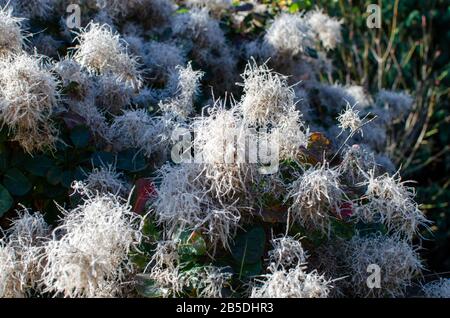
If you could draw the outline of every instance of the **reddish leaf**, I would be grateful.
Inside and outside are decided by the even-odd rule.
[[[145,206],[149,199],[153,198],[157,195],[155,186],[153,182],[148,179],[142,178],[136,181],[135,185],[133,205],[133,211],[136,213],[143,213],[145,209]]]

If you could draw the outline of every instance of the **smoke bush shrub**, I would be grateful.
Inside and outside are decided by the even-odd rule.
[[[81,1],[82,26],[71,30],[59,13],[66,11],[65,2],[15,0],[0,10],[0,166],[0,216],[5,228],[0,237],[0,297],[50,296],[55,297],[322,297],[405,297],[426,267],[420,256],[421,234],[431,225],[416,202],[414,189],[402,181],[389,147],[398,123],[405,123],[416,102],[407,92],[394,89],[368,89],[366,83],[352,82],[353,73],[334,69],[331,59],[342,46],[348,28],[339,17],[331,17],[320,8],[303,12],[279,12],[266,4],[239,6],[229,1],[193,1],[134,0]],[[428,297],[449,296],[447,279],[424,284],[421,292]],[[382,289],[367,288],[368,265],[380,266]],[[337,83],[332,76],[338,71],[346,75],[348,82]],[[32,36],[24,32],[37,26],[45,30]],[[43,214],[17,205],[21,202]]]

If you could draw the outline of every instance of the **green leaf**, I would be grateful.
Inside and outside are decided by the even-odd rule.
[[[70,134],[70,138],[73,144],[76,148],[83,148],[87,146],[88,146],[90,139],[91,135],[90,134],[89,128],[83,125],[75,127],[71,130]]]
[[[201,233],[194,231],[184,231],[180,236],[180,242],[178,248],[178,254],[186,256],[198,256],[205,255],[207,251],[206,243]]]
[[[8,168],[9,166],[9,160],[10,152],[9,148],[4,145],[5,144],[0,144],[0,170],[1,172],[5,172]]]
[[[135,278],[136,280],[136,289],[139,295],[143,297],[152,298],[158,298],[163,297],[163,294],[160,288],[156,287],[155,281],[150,278],[149,279],[149,275],[143,274],[137,274]]]
[[[47,173],[47,181],[52,185],[57,185],[62,181],[63,175],[63,171],[58,167],[51,167]]]
[[[12,206],[14,202],[14,201],[7,189],[2,185],[0,183],[0,217],[4,215]]]
[[[232,256],[235,261],[240,264],[252,264],[260,261],[264,253],[264,249],[265,245],[266,237],[264,230],[261,226],[256,226],[247,231],[240,234],[236,237],[233,245],[231,249]]]
[[[120,152],[117,157],[117,162],[116,166],[118,170],[119,169],[131,172],[136,172],[141,171],[145,169],[147,165],[145,158],[141,151],[134,149],[127,149],[127,150]]]
[[[7,171],[4,176],[4,185],[12,195],[21,196],[25,195],[27,193],[31,190],[32,186],[31,182],[27,178],[21,171],[16,168],[12,168]]]
[[[236,271],[238,271],[240,275],[238,276],[242,277],[246,277],[248,278],[260,275],[262,271],[262,262],[261,260],[257,262],[252,264],[242,264],[244,265],[236,269]]]
[[[45,177],[50,168],[52,168],[54,165],[53,161],[48,157],[43,155],[38,155],[38,156],[26,158],[24,162],[24,167],[27,171],[36,176]]]

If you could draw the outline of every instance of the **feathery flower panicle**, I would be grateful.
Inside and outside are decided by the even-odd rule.
[[[145,0],[129,0],[125,1],[119,0],[96,0],[97,7],[103,11],[100,12],[103,12],[112,18],[116,20],[120,18],[124,18],[131,13],[133,9],[142,4]]]
[[[172,240],[165,241],[159,241],[153,255],[144,272],[148,272],[150,278],[154,280],[157,287],[162,293],[164,297],[175,296],[181,293],[184,286],[184,282],[181,278],[180,268],[180,258],[177,249],[177,242]]]
[[[285,77],[269,69],[267,65],[263,64],[259,66],[253,61],[248,63],[242,76],[244,83],[240,84],[244,89],[244,93],[241,102],[241,106],[244,118],[246,122],[252,125],[265,125],[271,123],[276,122],[279,117],[290,111],[295,107],[294,103],[295,93],[292,87],[288,85],[287,81]]]
[[[182,38],[191,39],[195,44],[195,46],[204,47],[214,47],[218,48],[225,47],[225,37],[223,32],[220,28],[218,21],[210,17],[208,8],[193,8],[186,13],[180,14],[174,17],[172,24],[174,35]]]
[[[234,104],[230,109],[226,109],[223,101],[216,101],[215,105],[209,109],[209,116],[204,115],[195,119],[192,124],[192,129],[195,133],[194,142],[195,159],[203,164],[203,175],[206,179],[205,183],[209,186],[207,192],[217,199],[222,200],[226,198],[231,199],[237,194],[246,195],[253,183],[256,170],[256,166],[245,162],[245,150],[246,140],[251,132],[244,127],[239,108]]]
[[[363,206],[358,215],[362,221],[370,222],[377,220],[384,224],[390,232],[403,236],[410,240],[417,234],[420,226],[425,226],[430,223],[419,209],[417,204],[414,200],[415,193],[414,188],[405,186],[405,182],[401,182],[401,178],[397,175],[389,176],[387,173],[377,177],[372,169],[367,176],[366,181],[360,184],[367,187],[364,198],[368,200],[367,204]]]
[[[438,280],[436,280],[428,283],[423,286],[422,285],[422,290],[425,296],[425,297],[432,298],[450,298],[450,279],[446,278],[441,278]]]
[[[311,83],[307,88],[312,92],[316,92],[321,107],[323,107],[332,114],[337,114],[341,111],[344,106],[348,104],[355,105],[356,103],[355,99],[349,94],[345,88],[341,86],[336,84],[332,85],[317,83]],[[332,123],[330,120],[330,124]]]
[[[55,77],[47,70],[47,66],[42,57],[24,54],[8,56],[0,60],[0,118],[9,128],[15,135],[14,139],[18,141],[25,150],[30,153],[36,150],[41,150],[48,147],[52,148],[57,138],[57,132],[51,119],[54,110],[57,106],[57,102],[59,98],[58,83]]]
[[[120,39],[119,34],[113,32],[110,26],[105,24],[101,25],[97,23],[91,22],[77,34],[78,45],[73,48],[75,50],[74,59],[83,66],[96,73],[105,74],[111,73],[117,76],[123,81],[130,85],[134,89],[138,89],[141,85],[141,77],[136,59],[127,53],[126,43]]]
[[[202,177],[202,168],[195,164],[185,164],[178,167],[173,167],[169,165],[164,165],[160,170],[161,185],[157,191],[158,194],[153,206],[159,223],[164,225],[169,237],[175,237],[180,231],[187,230],[198,230],[205,234],[208,240],[215,250],[218,245],[228,249],[230,240],[236,233],[241,216],[238,208],[233,203],[225,205],[213,200],[208,192],[209,184],[203,184]],[[177,200],[172,199],[177,196]]]
[[[220,17],[227,9],[231,8],[232,4],[232,0],[187,0],[186,5],[191,8],[200,8],[205,7],[216,17]]]
[[[58,48],[62,46],[62,42],[55,39],[53,36],[41,33],[32,37],[30,46],[33,48],[29,50],[31,54],[36,52],[45,56],[54,58],[58,58],[59,53],[58,52]]]
[[[110,74],[97,76],[96,87],[96,105],[102,109],[105,110],[111,114],[118,114],[124,109],[130,105],[134,92],[132,88],[124,83],[118,75]]]
[[[271,241],[273,248],[268,252],[270,264],[270,268],[279,269],[287,269],[305,265],[309,256],[305,250],[304,250],[300,241],[292,237],[286,236],[282,236]]]
[[[178,66],[170,73],[167,90],[172,92],[172,96],[168,101],[162,102],[159,105],[162,111],[173,114],[178,117],[186,119],[194,110],[194,98],[199,92],[199,83],[204,73],[200,71],[194,71],[190,62],[186,68]]]
[[[351,85],[353,86],[349,86],[345,87],[345,92],[352,97],[355,102],[360,108],[364,109],[368,107],[373,103],[372,100],[371,96],[365,91],[364,87],[355,85]]]
[[[141,57],[143,62],[149,70],[148,70],[150,77],[154,77],[157,82],[167,82],[170,76],[178,65],[185,65],[185,54],[181,48],[170,42],[165,42],[149,41],[144,44],[141,50]]]
[[[25,244],[29,245],[32,244],[37,244],[47,237],[50,232],[49,226],[44,219],[42,214],[38,212],[31,214],[29,209],[23,207],[22,210],[17,211],[18,214],[16,218],[12,220],[10,227],[6,232],[9,242],[16,242],[20,245]]]
[[[308,146],[310,134],[309,129],[304,126],[304,124],[300,118],[300,113],[294,110],[290,110],[285,114],[280,116],[277,120],[277,125],[272,129],[271,136],[278,142],[279,150],[279,156],[281,160],[290,159],[296,159],[301,153],[302,148],[307,148]]]
[[[413,278],[421,273],[423,266],[418,254],[417,249],[397,237],[391,237],[380,234],[376,234],[365,237],[358,234],[345,244],[344,251],[344,261],[349,271],[350,286],[357,297],[400,297],[404,296],[405,288],[411,285]],[[381,268],[380,277],[380,284],[381,288],[371,288],[367,287],[368,267],[371,263],[377,265]]]
[[[303,14],[290,14],[284,13],[277,16],[274,21],[265,34],[263,46],[274,55],[284,56],[287,58],[291,58],[305,52],[307,48],[313,46],[313,39],[314,35],[311,30]]]
[[[355,144],[353,146],[347,147],[343,154],[342,161],[339,166],[339,170],[340,174],[344,176],[354,185],[365,180],[365,172],[375,168],[376,164],[374,153],[369,150],[366,145]]]
[[[82,117],[86,126],[88,127],[94,136],[95,140],[97,144],[103,144],[106,142],[110,142],[110,128],[107,121],[104,111],[98,109],[95,105],[95,98],[90,95],[83,98],[85,99],[80,101],[76,100],[70,100],[68,103],[69,109],[76,114]],[[93,93],[90,88],[89,88],[89,94]]]
[[[154,125],[154,120],[145,109],[137,109],[135,110],[131,109],[129,110],[125,110],[122,115],[115,117],[110,129],[111,134],[111,138],[115,147],[118,151],[129,148],[139,148],[142,144],[146,131]]]
[[[355,134],[355,133],[359,132],[363,135],[363,131],[361,130],[362,124],[363,126],[364,121],[359,115],[359,111],[355,109],[355,106],[352,106],[347,102],[346,108],[343,112],[339,114],[338,119],[339,123],[338,127],[341,128],[342,132],[348,129],[349,129],[351,134]]]
[[[413,100],[411,96],[405,93],[401,92],[397,92],[385,90],[381,90],[376,96],[375,101],[376,106],[379,108],[379,116],[384,120],[386,124],[390,124],[395,121],[403,119],[410,111],[413,106]]]
[[[337,169],[329,168],[326,163],[318,167],[308,169],[301,175],[288,187],[289,191],[287,196],[287,200],[293,200],[289,210],[289,216],[293,222],[297,222],[303,226],[318,229],[325,233],[329,232],[330,213],[332,210],[339,211],[339,206],[343,199],[345,194],[341,188],[339,179],[340,175]]]
[[[130,206],[117,197],[111,194],[102,195],[94,194],[87,189],[77,189],[86,195],[85,202],[71,211],[63,210],[64,216],[62,224],[54,230],[53,239],[45,245],[45,263],[42,280],[44,291],[67,297],[111,297],[119,295],[123,286],[129,284],[128,275],[133,272],[133,266],[129,258],[129,253],[136,249],[141,240],[143,223],[142,217],[132,212]]]
[[[325,48],[328,50],[333,49],[342,41],[341,28],[342,21],[330,17],[321,10],[317,9],[308,13],[306,16],[307,23]]]
[[[15,13],[22,17],[29,19],[39,18],[44,19],[50,16],[53,11],[54,7],[54,0],[0,0],[0,6],[10,4],[13,9]]]
[[[109,131],[110,138],[115,149],[119,151],[131,148],[137,148],[141,149],[146,157],[157,155],[164,159],[167,153],[171,141],[170,138],[172,130],[176,128],[177,124],[172,118],[165,116],[157,117],[153,117],[144,109],[131,109],[123,112],[123,114],[115,117]]]
[[[173,32],[180,45],[187,49],[195,62],[199,64],[202,69],[209,70],[209,80],[216,90],[225,91],[232,89],[235,78],[235,73],[237,61],[231,47],[227,43],[224,33],[221,29],[218,21],[211,17],[207,8],[197,9],[199,8],[193,8],[186,13],[180,14],[174,17],[172,25]]]
[[[3,277],[0,273],[0,297],[26,297],[32,289],[36,291],[39,290],[39,281],[42,270],[42,265],[40,260],[43,253],[43,244],[47,241],[47,237],[50,231],[48,226],[39,212],[32,214],[27,208],[20,209],[16,218],[12,220],[11,227],[7,230],[4,240],[0,241],[0,266],[7,276]]]
[[[69,57],[66,57],[55,63],[53,67],[53,71],[60,77],[64,86],[66,86],[73,82],[79,84],[83,84],[86,80],[86,75],[83,71],[81,65],[73,59]]]
[[[155,33],[162,32],[170,23],[173,14],[176,7],[172,0],[133,0],[129,1],[115,0],[107,0],[107,4],[102,0],[96,0],[103,5],[106,13],[116,22],[121,22],[127,19],[131,19],[134,21],[138,22],[146,29],[151,29],[151,31]]]
[[[115,195],[119,195],[125,197],[130,189],[123,179],[123,175],[121,172],[117,172],[114,166],[110,165],[106,166],[102,166],[99,168],[93,168],[91,172],[87,174],[87,177],[85,181],[83,181],[84,186],[91,192],[97,192],[101,194],[106,194],[110,193]]]
[[[24,19],[14,17],[12,14],[12,8],[2,7],[0,5],[0,57],[11,53],[16,54],[22,51],[25,37],[21,28],[21,23]]]
[[[18,260],[16,258],[16,254],[13,248],[7,244],[2,240],[0,240],[0,298],[20,298],[25,297],[20,277],[18,277],[18,273],[20,273],[20,268]]]
[[[265,275],[266,279],[262,280],[258,279],[252,289],[250,297],[253,298],[327,298],[332,287],[331,282],[322,275],[318,275],[317,271],[306,273],[302,267],[298,266],[287,270],[281,270]]]
[[[211,265],[194,268],[183,273],[181,277],[185,286],[193,289],[197,291],[197,297],[202,298],[223,298],[223,291],[224,287],[229,286],[232,275],[231,273],[226,271],[226,268],[222,268]]]

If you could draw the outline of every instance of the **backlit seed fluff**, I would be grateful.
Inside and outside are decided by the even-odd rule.
[[[322,10],[314,10],[307,14],[306,20],[308,24],[314,32],[323,45],[327,50],[335,48],[342,40],[341,30],[341,26],[342,22],[325,14]]]
[[[75,48],[74,59],[83,66],[94,72],[102,74],[112,73],[135,89],[141,88],[141,77],[136,59],[128,54],[126,44],[120,37],[119,34],[113,32],[112,28],[107,24],[102,25],[91,22],[77,34],[77,39],[79,43]]]
[[[314,35],[311,31],[304,16],[300,14],[291,14],[283,13],[275,18],[274,22],[268,29],[264,37],[264,47],[273,54],[278,55],[285,56],[289,58],[296,56],[300,53],[304,53],[308,47],[311,47],[313,43],[313,37]]]
[[[56,107],[59,98],[58,85],[58,81],[51,72],[47,70],[48,68],[42,57],[23,54],[18,55],[12,55],[6,58],[0,59],[0,119],[15,133],[15,137],[26,151],[31,152],[53,147],[57,137],[51,117]]]
[[[425,297],[432,298],[450,298],[450,279],[448,278],[440,278],[440,279],[430,282],[422,286],[422,290],[425,296]]]
[[[288,200],[293,200],[289,210],[289,218],[294,222],[306,227],[320,230],[324,233],[329,233],[330,219],[333,215],[333,212],[339,211],[339,206],[343,199],[345,194],[341,188],[339,172],[336,169],[330,168],[325,164],[322,166],[306,170],[303,174],[297,175],[297,179],[289,186]]]
[[[405,289],[411,285],[414,278],[419,275],[423,269],[423,264],[418,255],[417,248],[412,246],[407,242],[396,237],[391,237],[378,234],[366,236],[357,235],[347,242],[344,248],[344,262],[349,271],[349,283],[355,296],[360,297],[401,297],[405,295]],[[380,268],[380,284],[381,288],[370,288],[367,284],[369,266]]]
[[[294,108],[294,102],[295,94],[293,88],[288,85],[287,78],[269,69],[266,64],[258,65],[254,61],[248,63],[243,74],[241,75],[244,81],[242,85],[244,90],[241,102],[242,113],[246,122],[253,125],[264,125],[275,122],[281,116]]]
[[[12,53],[18,53],[22,50],[24,43],[24,37],[23,33],[21,29],[21,23],[23,19],[12,16],[12,8],[2,8],[0,5],[0,57]]]

